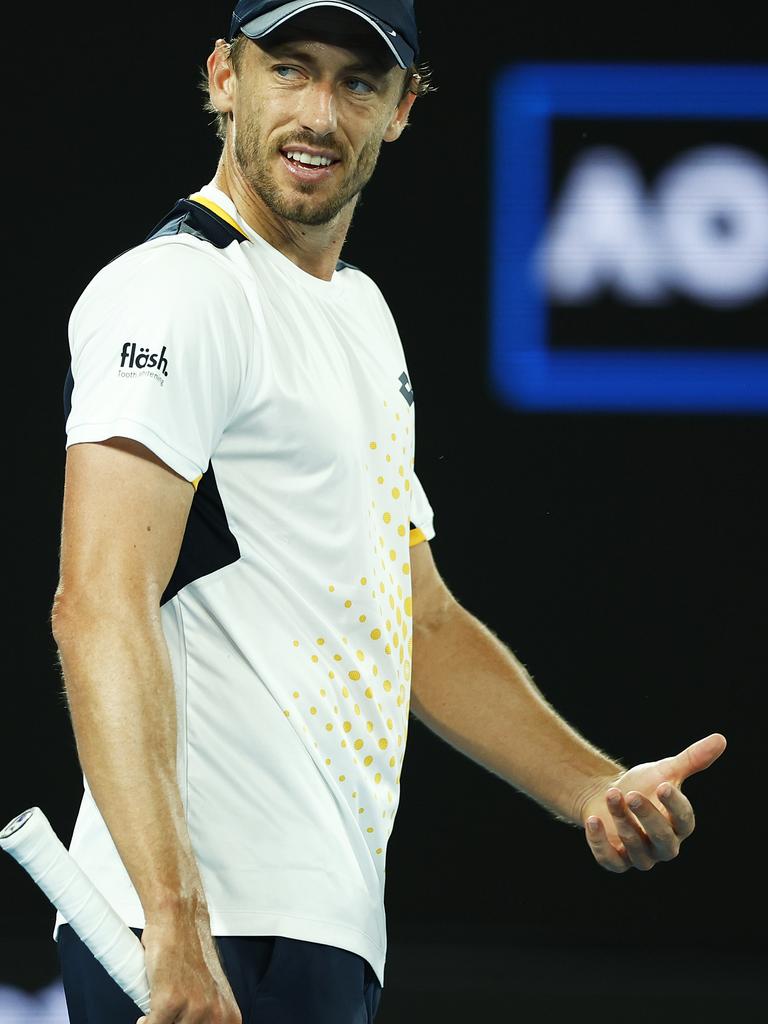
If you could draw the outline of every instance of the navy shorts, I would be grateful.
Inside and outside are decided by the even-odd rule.
[[[241,1011],[244,1024],[372,1024],[380,1002],[382,989],[369,963],[360,955],[333,946],[278,936],[216,937],[222,965]],[[67,1005],[71,1024],[134,1024],[143,1014],[111,977],[67,924],[59,928],[58,950]],[[142,930],[132,929],[139,938]]]

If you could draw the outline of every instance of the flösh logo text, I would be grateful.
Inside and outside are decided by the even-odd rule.
[[[165,355],[167,346],[162,347],[160,353],[151,353],[148,348],[142,347],[138,348],[138,353],[136,343],[125,342],[121,354],[121,368],[128,367],[132,369],[157,368],[166,378],[168,374],[168,361]]]

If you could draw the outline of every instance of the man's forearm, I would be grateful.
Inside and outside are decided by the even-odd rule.
[[[611,781],[624,769],[592,746],[556,714],[535,687],[524,667],[490,630],[460,605],[454,604],[441,624],[417,631],[414,637],[411,711],[435,733],[476,762],[484,766],[565,820],[581,825],[581,806],[596,787]]]
[[[133,617],[131,609],[64,609],[60,604],[54,612],[54,632],[58,646],[80,763],[92,793],[140,899],[147,918],[207,913],[203,888],[186,825],[176,770],[176,713],[175,694],[167,648],[158,617]]]

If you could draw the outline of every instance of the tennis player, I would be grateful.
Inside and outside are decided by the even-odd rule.
[[[71,314],[61,574],[52,617],[85,787],[70,852],[144,944],[152,995],[148,1024],[370,1024],[379,1006],[386,958],[385,860],[398,806],[410,710],[452,745],[584,832],[596,861],[609,871],[644,870],[674,857],[695,823],[682,781],[720,756],[726,740],[716,733],[675,756],[626,770],[583,739],[550,708],[512,653],[449,593],[430,554],[434,514],[415,470],[415,392],[393,317],[374,281],[339,258],[359,196],[374,171],[382,144],[400,138],[417,95],[429,89],[418,73],[419,42],[412,0],[329,2],[242,0],[207,63],[209,102],[218,117],[223,152],[213,180],[177,203],[144,241],[103,268],[88,285]],[[135,1024],[138,1012],[59,915],[55,929],[72,1024]]]

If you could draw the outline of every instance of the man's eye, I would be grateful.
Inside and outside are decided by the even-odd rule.
[[[288,66],[277,66],[274,70],[277,75],[282,78],[289,79],[299,74],[298,69]]]
[[[372,87],[367,83],[358,79],[350,79],[347,83],[352,91],[360,95],[364,95],[374,91]]]

